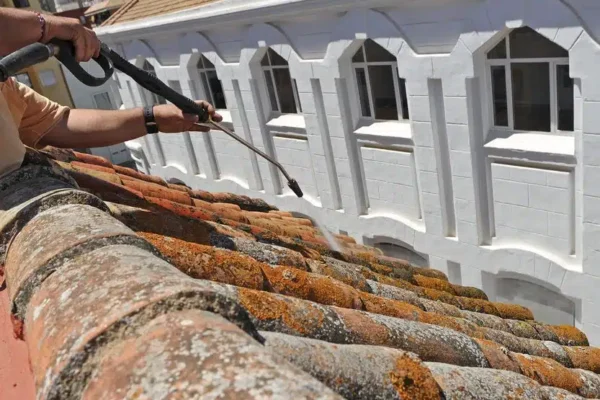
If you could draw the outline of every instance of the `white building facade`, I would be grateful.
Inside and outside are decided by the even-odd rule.
[[[220,132],[152,135],[128,144],[139,169],[210,191],[227,191],[261,198],[281,208],[310,216],[333,230],[346,232],[362,243],[378,246],[390,254],[407,254],[447,273],[453,282],[483,288],[493,300],[515,302],[530,307],[540,321],[575,325],[584,330],[594,345],[600,345],[600,314],[594,308],[600,301],[600,17],[600,4],[586,0],[446,0],[402,1],[222,0],[199,8],[106,26],[97,30],[100,38],[135,64],[151,72],[187,96],[213,101],[234,131],[279,160],[307,193],[304,200],[295,197],[276,168]],[[126,75],[118,74],[120,93],[126,108],[164,101],[148,94]]]

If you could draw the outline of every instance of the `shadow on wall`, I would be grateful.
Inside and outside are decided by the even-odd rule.
[[[482,272],[482,288],[486,293],[490,300],[499,302],[514,303],[527,307],[532,311],[537,321],[557,325],[563,324],[572,326],[575,324],[576,306],[575,302],[563,295],[553,290],[539,284],[513,276],[499,276],[486,272]]]

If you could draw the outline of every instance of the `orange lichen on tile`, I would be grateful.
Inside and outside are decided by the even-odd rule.
[[[435,278],[430,278],[425,276],[419,275],[414,275],[414,278],[418,286],[434,289],[446,292],[455,295],[457,294],[451,284],[447,281]]]
[[[407,290],[417,294],[419,296],[428,297],[425,293],[425,289],[411,284],[411,283],[398,279],[391,278],[387,276],[373,272],[367,272],[363,269],[363,276],[368,279],[374,280],[380,283],[385,284]],[[449,294],[437,291],[429,289],[431,295],[438,294],[442,294],[443,297]]]
[[[494,304],[496,304],[485,300],[463,297],[456,296],[455,298],[458,302],[461,309],[471,311],[483,313],[497,316],[501,316],[500,315]]]
[[[117,173],[126,176],[136,179],[165,186],[168,184],[161,178],[157,176],[149,175],[141,173],[133,169],[126,167],[115,165],[113,167]]]
[[[116,172],[114,168],[110,168],[103,166],[93,164],[85,163],[77,161],[74,161],[69,164],[78,171],[78,167],[79,168],[83,169],[82,173],[89,169],[106,173],[111,174],[116,174]]]
[[[362,309],[362,304],[359,291],[349,286],[329,277],[306,272],[294,268],[282,267],[271,267],[263,264],[262,270],[269,284],[269,291],[316,302],[325,305],[332,305],[345,308]]]
[[[216,208],[214,209],[217,209],[217,207],[221,209],[227,209],[241,212],[242,210],[240,206],[236,204],[226,203],[218,202],[214,202],[216,203],[212,203],[212,206]]]
[[[499,316],[505,319],[531,320],[535,319],[534,318],[533,313],[525,307],[519,305],[513,304],[507,304],[503,303],[493,302],[493,304],[497,311]]]
[[[89,165],[89,167],[93,167],[88,169],[88,164],[83,164],[77,165],[71,162],[71,167],[76,171],[92,176],[117,185],[121,185],[123,183],[117,174],[113,173],[109,173],[96,169],[92,169],[98,167],[94,165]]]
[[[294,224],[308,226],[312,227],[313,225],[312,221],[308,220],[310,219],[291,217],[282,217],[283,220],[289,223]]]
[[[491,367],[491,368],[511,371],[520,374],[521,372],[519,364],[509,357],[510,351],[497,343],[489,340],[476,338],[475,341],[477,342]]]
[[[187,242],[179,239],[148,233],[139,234],[150,242],[180,270],[190,276],[197,279],[206,279],[218,282],[259,290],[264,288],[264,281],[261,268],[261,264],[250,257],[234,252],[226,250],[220,250],[213,247]]]
[[[465,334],[472,337],[483,337],[483,333],[480,333],[475,325],[463,319],[451,317],[430,312],[422,312],[418,321],[424,323],[445,327]]]
[[[574,367],[591,371],[595,373],[600,374],[600,348],[583,346],[563,346],[563,348],[566,352],[570,359]]]
[[[207,245],[211,243],[211,237],[216,231],[215,227],[203,221],[181,217],[167,210],[157,207],[151,211],[144,208],[134,207],[112,203],[110,207],[112,215],[137,233],[153,233],[173,237],[190,242]]]
[[[170,211],[180,216],[199,220],[208,221],[215,221],[219,219],[213,214],[215,213],[208,212],[203,209],[196,207],[183,204],[163,198],[159,198],[148,196],[145,198],[150,202],[154,204]]]
[[[193,194],[190,192],[193,192],[189,188],[183,185],[171,183],[167,183],[167,187],[168,187],[171,189],[183,192],[190,195]]]
[[[98,156],[84,153],[76,152],[78,151],[73,151],[73,153],[78,160],[84,163],[88,164],[92,164],[102,166],[108,168],[113,168],[113,164],[103,157]]]
[[[397,358],[394,370],[390,372],[388,378],[398,393],[400,399],[406,399],[435,400],[444,398],[441,390],[430,370],[424,366],[422,362],[414,356],[409,354],[403,354]]]
[[[315,306],[308,305],[300,310],[298,310],[287,301],[276,297],[270,293],[240,288],[237,296],[240,304],[256,319],[260,321],[267,322],[276,320],[280,321],[287,327],[293,331],[302,334],[309,334],[313,332],[318,332],[322,326],[325,319],[325,315],[321,309]]]
[[[273,211],[269,211],[269,214],[278,215],[276,216],[285,217],[293,217],[293,214],[289,212],[285,211],[271,210]]]
[[[193,205],[197,207],[203,208],[209,210],[211,210],[212,203],[207,202],[203,200],[192,198]]]
[[[211,203],[215,202],[216,201],[212,193],[203,190],[197,189],[193,189],[192,192],[192,197],[201,200]]]
[[[456,296],[450,295],[449,293],[428,288],[422,288],[423,297],[433,300],[441,301],[445,303],[453,305],[457,307],[462,308],[458,301]]]
[[[122,185],[109,182],[109,181],[88,174],[73,170],[74,171],[68,171],[69,175],[74,178],[77,183],[82,189],[87,190],[100,197],[105,201],[111,201],[134,206],[142,206],[146,204],[143,194],[140,192]]]
[[[364,305],[365,310],[369,312],[375,313],[408,320],[417,321],[422,317],[423,311],[417,307],[400,301],[385,298],[362,292],[360,293],[360,297]]]
[[[224,207],[220,206],[225,203],[214,203],[207,210],[213,211],[216,215],[222,218],[239,222],[246,224],[248,224],[251,222],[245,216],[243,212],[238,209],[233,209],[228,207]]]
[[[583,384],[580,377],[577,374],[555,361],[547,358],[537,357],[516,353],[511,353],[511,358],[518,363],[522,374],[532,379],[545,386],[552,386],[564,389],[577,394]]]
[[[489,300],[487,296],[483,290],[473,287],[468,287],[459,285],[451,284],[451,285],[455,292],[457,296],[473,298],[485,300]]]
[[[190,196],[186,193],[174,190],[157,184],[136,180],[124,180],[123,185],[131,188],[143,193],[145,196],[159,198],[169,200],[186,205],[191,205],[192,203]]]
[[[351,332],[355,343],[359,344],[363,343],[373,345],[378,345],[385,346],[390,340],[390,336],[392,333],[388,327],[381,323],[375,321],[367,314],[351,310],[341,309],[337,309],[336,313],[342,320],[346,329]]]
[[[568,346],[590,346],[586,335],[580,330],[576,327],[568,325],[548,325],[544,326],[556,334],[561,344]]]

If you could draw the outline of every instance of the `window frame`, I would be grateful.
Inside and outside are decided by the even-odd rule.
[[[201,53],[198,62],[196,65],[197,70],[199,75],[200,81],[204,89],[205,95],[210,97],[210,103],[216,107],[215,96],[213,92],[212,88],[208,79],[208,72],[214,72],[218,78],[216,67],[211,61],[202,54]],[[228,110],[227,100],[225,96],[225,92],[221,81],[219,78],[219,82],[223,91],[223,95],[225,104],[225,108],[220,108],[220,110]],[[213,67],[207,67],[204,62],[205,58]],[[201,67],[198,65],[201,63]]]
[[[260,65],[264,79],[267,79],[266,74],[268,74],[273,90],[278,109],[274,111],[272,104],[267,82],[265,82],[267,91],[267,95],[269,102],[271,117],[274,118],[284,115],[295,114],[302,115],[302,108],[300,101],[296,79],[292,77],[288,62],[286,60],[286,65],[273,65],[270,55],[270,50],[275,51],[269,48],[268,48],[266,53],[261,60],[261,64],[265,57],[267,57],[268,65]],[[277,69],[282,70],[286,69],[290,75],[294,104],[296,111],[295,113],[283,113],[281,110],[281,104],[277,87],[276,81],[274,77],[274,70]]]
[[[168,104],[166,100],[160,96],[140,86],[145,94],[146,99],[146,103],[152,103],[145,105],[149,106]],[[146,59],[142,65],[142,69],[149,74],[157,77],[156,68]],[[147,68],[148,65],[151,68]]]
[[[545,134],[573,135],[573,131],[566,131],[557,129],[559,125],[558,116],[559,107],[557,85],[557,70],[558,66],[563,65],[569,66],[569,57],[563,58],[564,57],[515,58],[511,58],[510,49],[510,35],[512,30],[491,45],[484,55],[485,59],[485,70],[488,108],[490,129],[498,131],[520,133],[533,132]],[[549,72],[550,112],[550,131],[541,131],[519,130],[514,128],[514,108],[513,99],[512,64],[522,64],[525,63],[538,63],[548,64]],[[504,67],[507,101],[507,114],[508,126],[495,125],[494,96],[492,77],[492,66],[500,66]],[[506,57],[502,59],[488,59],[488,53],[497,47],[503,40],[506,47]]]
[[[96,109],[101,110],[113,110],[115,109],[115,105],[113,104],[113,100],[110,94],[110,92],[106,91],[102,92],[93,93],[92,95],[92,99],[94,103]],[[99,95],[106,95],[108,98],[111,108],[108,109],[100,108],[98,102],[96,98]]]
[[[356,62],[351,59],[351,67],[353,75],[353,79],[357,95],[359,119],[362,121],[375,122],[387,122],[391,121],[404,122],[410,122],[410,112],[408,118],[404,118],[403,110],[405,105],[400,90],[400,78],[398,70],[398,65],[397,61],[385,61],[369,62],[367,58],[367,54],[365,46],[366,39],[361,45],[359,50],[352,55],[352,59],[358,51],[362,51],[363,62]],[[394,89],[397,111],[397,120],[376,119],[375,115],[375,108],[373,98],[373,94],[369,70],[368,66],[390,66],[392,70]],[[367,94],[368,104],[371,115],[367,116],[363,115],[362,105],[360,95],[360,85],[357,72],[359,69],[363,70],[367,87]],[[407,94],[407,102],[408,100],[408,92]]]

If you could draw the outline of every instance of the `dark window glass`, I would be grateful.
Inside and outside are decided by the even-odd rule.
[[[550,118],[549,63],[511,63],[514,118],[514,128],[518,130],[535,131],[542,131],[549,132],[551,127]]]
[[[226,109],[225,97],[224,94],[221,82],[218,78],[216,71],[212,70],[206,72],[207,79],[210,90],[212,95],[215,108],[220,109]]]
[[[269,62],[268,55],[266,52],[265,54],[261,61],[261,66],[265,66],[267,67],[269,66]]]
[[[392,83],[394,78],[393,73],[393,68],[390,66],[369,66],[368,68],[372,94],[373,105],[375,113],[375,119],[386,120],[398,120],[398,110],[396,100],[394,84]]]
[[[269,48],[268,52],[270,59],[271,66],[286,66],[288,65],[287,61],[276,52],[273,50]]]
[[[488,52],[488,59],[506,59],[507,56],[506,51],[506,39],[503,39],[501,42],[496,45],[493,49]]]
[[[202,69],[215,69],[215,67],[205,56],[201,56],[198,62],[197,67],[197,68]]]
[[[557,91],[558,113],[558,129],[562,131],[574,131],[574,100],[573,79],[570,78],[569,73],[569,65],[557,65]]]
[[[494,121],[494,126],[508,126],[508,113],[507,96],[506,77],[505,66],[491,66],[492,91],[493,97]]]
[[[359,63],[363,63],[364,61],[364,57],[363,46],[361,45],[358,50],[354,55],[352,59],[352,62]]]
[[[513,30],[510,34],[510,58],[568,58],[568,51],[548,39],[534,30],[528,27],[524,27]]]
[[[295,113],[297,112],[292,85],[291,77],[288,68],[281,68],[279,69],[274,69],[273,72],[275,80],[275,84],[277,89],[277,95],[278,93],[282,113]]]
[[[399,87],[402,105],[402,118],[408,121],[409,117],[409,111],[407,94],[406,87],[406,80],[401,78],[399,80]]]
[[[269,98],[271,105],[272,110],[275,111],[279,111],[279,107],[278,106],[274,88],[271,73],[270,71],[264,71],[265,79],[267,87]]]
[[[367,39],[364,44],[366,52],[367,62],[395,62],[397,61],[395,56],[378,44],[372,40]]]
[[[360,101],[362,116],[367,117],[371,117],[371,114],[369,101],[367,84],[365,71],[364,68],[356,68],[355,71],[356,75]]]

